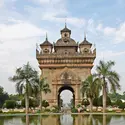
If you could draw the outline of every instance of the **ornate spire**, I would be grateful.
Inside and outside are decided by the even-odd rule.
[[[46,41],[48,41],[47,32],[46,34]]]
[[[39,45],[42,46],[47,45],[48,46],[52,46],[52,44],[48,41],[48,37],[46,32],[46,37],[44,42],[41,44]]]
[[[67,23],[66,22],[67,20],[65,16],[65,28],[67,28]]]
[[[86,42],[86,32],[84,30],[84,39]]]

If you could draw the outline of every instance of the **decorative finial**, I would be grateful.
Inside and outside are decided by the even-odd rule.
[[[84,40],[86,40],[86,32],[84,32]]]
[[[46,34],[46,41],[48,41],[47,32]]]
[[[67,17],[65,17],[65,28],[67,27],[66,20],[67,22]]]

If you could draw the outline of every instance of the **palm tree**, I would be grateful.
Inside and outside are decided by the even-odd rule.
[[[108,89],[108,84],[110,84],[111,91],[116,92],[117,88],[118,89],[120,90],[120,86],[119,81],[120,80],[119,77],[118,73],[116,71],[112,71],[112,69],[111,69],[113,65],[114,67],[115,63],[116,62],[110,61],[106,62],[102,61],[100,61],[98,66],[96,68],[97,74],[96,74],[101,81],[100,83],[101,83],[103,91],[102,90],[103,94],[102,93],[103,97],[103,112],[107,111],[106,110],[106,100]]]
[[[93,103],[93,99],[98,96],[101,88],[100,87],[99,83],[99,79],[92,75],[88,76],[86,80],[82,82],[82,85],[81,90],[83,97],[85,95],[89,98],[90,104],[90,111],[92,112]]]
[[[51,91],[48,83],[47,82],[46,78],[42,78],[41,80],[37,74],[37,80],[36,78],[37,85],[37,89],[40,99],[40,113],[42,110],[42,95],[43,93],[47,94],[49,92],[50,94]]]
[[[14,76],[9,78],[10,81],[16,82],[16,91],[20,94],[24,94],[25,100],[26,114],[28,114],[29,108],[29,94],[30,96],[33,91],[35,85],[36,87],[36,85],[34,81],[36,77],[37,71],[32,68],[28,62],[25,66],[24,64],[23,67],[17,68]]]

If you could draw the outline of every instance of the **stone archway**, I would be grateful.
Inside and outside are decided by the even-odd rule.
[[[80,94],[80,89],[81,81],[83,81],[91,74],[91,70],[93,66],[93,63],[96,57],[96,47],[92,52],[91,49],[92,45],[86,38],[79,44],[77,44],[77,42],[71,38],[71,30],[66,27],[60,31],[61,33],[61,38],[60,38],[55,42],[52,44],[49,42],[47,36],[46,39],[43,43],[40,44],[41,51],[40,49],[40,52],[37,46],[36,51],[36,57],[38,61],[39,65],[39,67],[41,70],[41,77],[46,78],[47,78],[47,82],[49,83],[51,91],[51,93],[43,94],[43,99],[47,100],[50,104],[51,105],[57,105],[58,101],[58,92],[59,88],[66,84],[70,85],[74,90],[75,98],[75,105],[76,105],[81,102],[82,98],[82,97]],[[46,50],[48,51],[43,51]]]
[[[67,90],[71,91],[73,95],[73,105],[75,105],[75,92],[73,88],[69,85],[63,85],[63,86],[59,88],[58,93],[58,107],[60,108],[61,107],[60,100],[60,95],[62,91]]]
[[[54,75],[53,80],[52,87],[53,85],[53,92],[54,104],[59,105],[59,102],[58,101],[60,92],[66,89],[70,90],[73,94],[75,98],[74,99],[74,103],[76,106],[79,102],[80,104],[82,99],[81,97],[80,88],[81,81],[79,77],[71,70],[67,68],[64,68],[64,69],[56,74],[56,73],[52,75]]]

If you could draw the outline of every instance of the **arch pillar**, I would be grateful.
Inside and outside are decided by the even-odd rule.
[[[75,101],[75,105],[77,105],[82,102],[80,101],[82,100],[80,94],[80,82],[76,81],[75,88],[75,98],[76,96]]]

